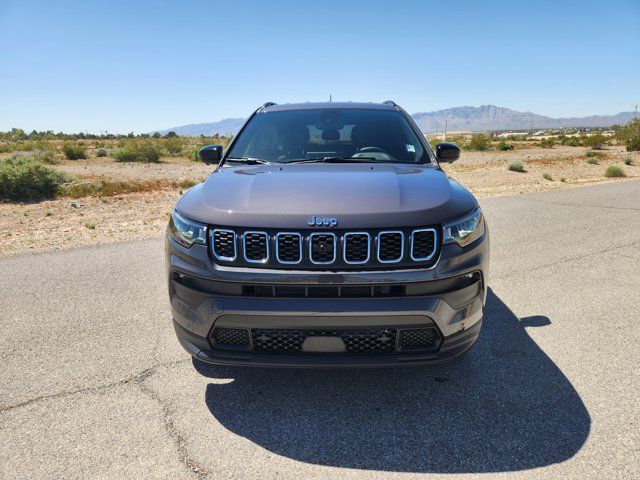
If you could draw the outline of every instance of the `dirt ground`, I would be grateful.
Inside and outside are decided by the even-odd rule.
[[[0,203],[0,255],[17,255],[161,236],[166,227],[167,219],[181,193],[177,188],[156,191],[118,195],[113,197],[85,197],[78,199],[62,198],[30,204]],[[510,151],[463,152],[460,161],[442,166],[447,174],[469,189],[480,198],[579,186],[586,184],[624,180],[604,178],[604,170],[612,164],[623,168],[628,178],[640,177],[640,152],[628,153],[621,147],[610,147],[597,153],[598,164],[587,164],[587,147],[559,147],[544,149],[535,147]],[[97,178],[124,181],[128,180],[185,179],[200,181],[211,172],[211,167],[181,158],[164,159],[160,164],[120,163],[110,158],[92,158],[87,160],[67,161],[52,167],[80,178]],[[508,171],[507,165],[516,159],[524,163],[525,173]],[[623,161],[631,157],[633,165],[627,166]],[[551,175],[552,181],[542,177],[545,173]]]

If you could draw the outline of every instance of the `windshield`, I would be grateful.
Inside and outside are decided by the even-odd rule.
[[[426,163],[431,161],[417,136],[401,113],[395,110],[388,110],[345,108],[330,108],[328,109],[305,109],[258,113],[251,120],[236,140],[227,158],[260,160],[281,163],[318,159],[359,159],[363,161],[414,163]]]

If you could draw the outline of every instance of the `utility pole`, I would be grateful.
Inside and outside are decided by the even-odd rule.
[[[332,95],[330,94],[329,102],[332,102]]]
[[[448,119],[445,119],[445,123],[444,136],[444,141],[446,141],[447,135]]]
[[[635,108],[634,119],[638,119],[637,118],[638,105],[636,103]]]

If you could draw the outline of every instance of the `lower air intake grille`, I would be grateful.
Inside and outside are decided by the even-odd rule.
[[[406,329],[400,330],[400,348],[403,350],[434,350],[438,348],[440,343],[440,336],[436,328],[430,327],[432,328],[410,329]]]
[[[220,347],[229,346],[239,347],[240,346],[249,347],[249,332],[247,329],[231,328],[214,328],[212,335],[212,338],[216,345]]]
[[[384,232],[379,234],[378,239],[378,257],[379,261],[388,263],[393,262],[397,262],[401,260],[403,256],[404,236],[402,232]]]
[[[268,237],[266,233],[262,232],[245,232],[243,237],[244,245],[244,254],[247,261],[252,262],[266,262],[268,259]]]
[[[288,352],[301,352],[303,343],[307,337],[340,337],[344,343],[347,353],[382,353],[395,351],[397,330],[391,329],[366,329],[344,330],[300,330],[278,329],[252,329],[253,347],[257,351],[277,353]]]

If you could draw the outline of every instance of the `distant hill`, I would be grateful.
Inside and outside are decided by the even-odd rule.
[[[173,131],[177,134],[181,135],[200,136],[200,135],[211,136],[215,134],[223,135],[234,134],[240,129],[245,120],[244,118],[228,118],[216,122],[208,123],[192,124],[161,130],[157,130],[160,134],[164,135],[170,131]],[[155,133],[155,129],[154,131],[150,133]]]
[[[584,117],[576,117],[556,118],[539,115],[529,112],[521,112],[491,105],[483,105],[479,107],[464,106],[424,113],[416,113],[412,116],[422,131],[427,132],[444,131],[446,121],[448,130],[467,130],[471,131],[496,130],[537,129],[567,127],[606,127],[616,124],[624,124],[630,121],[634,116],[634,112],[622,112],[615,115],[599,115]]]
[[[534,129],[569,127],[606,127],[616,124],[626,124],[634,117],[634,112],[622,112],[615,115],[597,115],[585,117],[576,117],[556,118],[539,115],[529,112],[522,112],[492,105],[483,105],[479,107],[465,106],[430,112],[421,112],[411,115],[423,132],[442,132],[445,128],[445,122],[449,131],[459,130],[468,131]],[[237,133],[245,119],[240,118],[230,118],[216,122],[187,125],[158,131],[163,135],[170,131],[174,131],[179,134],[192,136]]]

